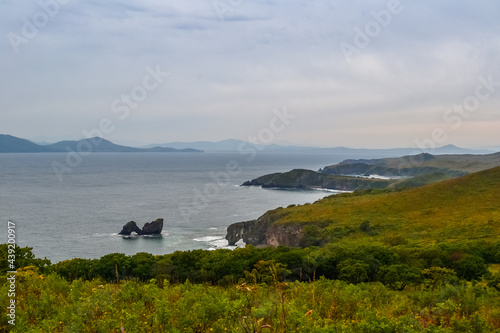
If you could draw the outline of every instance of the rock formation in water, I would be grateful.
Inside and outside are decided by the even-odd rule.
[[[129,235],[133,232],[135,232],[140,235],[141,233],[142,235],[142,230],[137,226],[136,222],[132,221],[131,221],[126,224],[123,227],[119,234],[120,235]]]
[[[165,220],[160,218],[152,222],[146,223],[145,224],[142,229],[142,234],[145,235],[156,235],[161,234],[163,226],[163,221]]]
[[[159,219],[152,222],[146,223],[142,229],[137,226],[136,222],[131,221],[124,225],[122,229],[118,235],[124,235],[129,236],[133,231],[139,235],[158,235],[162,233],[163,223],[164,219]]]

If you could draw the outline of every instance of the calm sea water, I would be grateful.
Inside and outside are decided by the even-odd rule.
[[[177,250],[206,249],[228,246],[225,240],[226,227],[233,223],[255,219],[271,208],[315,201],[331,193],[320,191],[285,191],[238,186],[243,182],[268,173],[286,171],[296,168],[318,169],[353,156],[334,156],[327,154],[309,154],[271,153],[261,152],[249,163],[247,157],[234,153],[139,153],[93,154],[85,157],[80,165],[64,176],[61,181],[57,178],[51,165],[54,161],[64,163],[66,154],[0,154],[0,242],[5,243],[7,239],[7,221],[14,221],[16,225],[16,239],[19,246],[32,246],[37,257],[46,257],[54,262],[72,258],[97,258],[110,253],[134,254],[138,252],[147,252],[155,254],[171,253]],[[128,239],[116,235],[127,221],[135,220],[140,226],[157,218],[165,218],[164,230],[161,238],[135,237]]]

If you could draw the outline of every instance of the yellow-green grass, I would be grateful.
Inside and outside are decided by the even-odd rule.
[[[500,164],[500,153],[493,153],[495,154],[481,155],[434,155],[433,158],[420,162],[418,156],[408,156],[400,158],[391,158],[383,159],[385,166],[394,168],[411,167],[433,167],[466,172],[471,173],[480,171],[499,166]]]
[[[330,229],[346,227],[357,230],[342,239],[342,242],[365,241],[379,242],[390,237],[400,236],[410,243],[424,245],[428,245],[445,241],[484,239],[490,241],[500,240],[500,167],[491,169],[448,180],[398,192],[358,193],[331,196],[310,205],[305,205],[275,210],[268,213],[272,215],[276,223],[302,223],[313,224]],[[373,232],[369,233],[360,231],[359,227],[365,221],[369,221]]]

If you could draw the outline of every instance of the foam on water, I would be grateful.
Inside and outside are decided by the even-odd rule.
[[[193,238],[193,240],[200,242],[212,242],[218,240],[219,240],[224,237],[218,236],[204,236],[206,237],[197,238]]]

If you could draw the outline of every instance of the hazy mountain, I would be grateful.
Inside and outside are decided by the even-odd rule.
[[[207,151],[216,151],[237,152],[243,144],[247,147],[251,146],[256,147],[264,148],[264,146],[257,145],[248,143],[240,140],[229,139],[217,142],[204,141],[188,142],[173,142],[161,144],[154,144],[143,147],[146,148],[151,148],[155,146],[164,147],[170,147],[178,149],[192,148]]]
[[[181,149],[189,147],[206,151],[216,151],[237,152],[245,149],[254,148],[259,151],[275,151],[314,152],[338,154],[355,154],[359,155],[368,154],[373,155],[396,156],[412,155],[421,153],[442,154],[487,154],[495,152],[497,150],[483,149],[472,149],[462,148],[452,145],[448,145],[432,149],[404,148],[374,149],[360,149],[343,147],[323,148],[307,146],[281,145],[274,144],[270,145],[260,145],[233,139],[229,139],[217,142],[202,141],[190,142],[173,142],[162,144],[149,145],[144,148],[149,148],[155,146],[176,148]]]
[[[492,150],[498,152],[500,152],[500,145],[495,145],[497,146],[488,146],[481,149],[483,149]]]
[[[30,141],[12,136],[10,135],[6,135],[0,134],[0,153],[28,153],[51,152],[55,152],[52,148],[44,146],[38,145]]]
[[[235,152],[247,151],[253,149],[256,151],[279,152],[318,153],[352,155],[361,155],[393,157],[418,154],[423,152],[433,154],[487,154],[499,151],[495,149],[469,149],[457,147],[453,145],[448,145],[433,149],[401,148],[379,149],[359,149],[343,147],[328,148],[324,148],[305,146],[283,145],[274,144],[268,145],[260,145],[239,140],[231,139],[215,142],[206,141],[186,142],[174,142],[162,144],[154,144],[139,148],[118,145],[101,138],[93,138],[74,141],[67,140],[51,144],[37,144],[27,140],[8,135],[0,135],[0,152],[67,152],[68,149],[76,151],[79,150],[92,149],[92,152],[198,152],[202,151]]]
[[[0,153],[23,153],[46,152],[67,152],[71,151],[82,152],[130,152],[134,153],[139,152],[202,152],[201,150],[191,149],[192,148],[178,149],[167,147],[153,147],[146,149],[136,148],[118,145],[115,144],[110,141],[97,137],[75,141],[68,140],[46,145],[39,145],[27,140],[8,135],[0,135]]]

